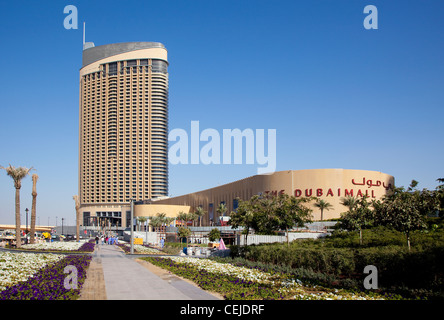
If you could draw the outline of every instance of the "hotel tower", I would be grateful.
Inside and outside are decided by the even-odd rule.
[[[79,133],[79,195],[81,219],[80,224],[84,226],[104,225],[123,228],[130,225],[129,207],[131,198],[135,200],[158,199],[168,195],[168,70],[167,51],[163,44],[155,42],[138,42],[120,43],[97,46],[90,42],[84,45],[82,66],[80,70]]]

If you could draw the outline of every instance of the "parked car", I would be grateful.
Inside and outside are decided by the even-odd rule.
[[[65,237],[65,241],[74,241],[76,239],[74,235],[66,235]]]

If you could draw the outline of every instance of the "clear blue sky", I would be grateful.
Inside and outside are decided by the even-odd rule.
[[[376,170],[395,176],[396,184],[407,186],[412,179],[418,180],[421,188],[435,189],[437,178],[444,177],[443,118],[444,108],[444,0],[415,1],[325,0],[283,1],[237,0],[95,1],[67,1],[2,1],[0,5],[1,60],[0,94],[0,165],[33,166],[39,174],[37,208],[41,224],[55,224],[56,215],[60,226],[62,216],[67,224],[73,224],[75,215],[73,195],[78,193],[78,85],[82,56],[82,23],[86,21],[86,38],[97,45],[133,41],[159,41],[167,46],[170,65],[170,128],[189,129],[191,120],[199,120],[201,129],[277,129],[277,170],[327,168]],[[170,195],[175,196],[212,187],[256,174],[257,165],[170,165]],[[0,223],[14,223],[14,190],[12,181],[4,172],[0,174]],[[77,6],[79,17],[79,30],[67,30],[63,27],[64,7],[70,4]],[[378,30],[365,30],[363,7],[373,3],[378,9]],[[24,224],[24,209],[31,206],[32,179],[27,176],[22,185],[22,220]]]

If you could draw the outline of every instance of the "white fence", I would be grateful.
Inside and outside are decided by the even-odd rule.
[[[264,243],[285,242],[287,241],[287,237],[285,235],[281,236],[271,235],[249,235],[247,239],[247,245]],[[290,242],[297,239],[315,239],[325,237],[331,235],[331,233],[323,231],[322,232],[314,231],[307,231],[303,232],[289,232],[289,240]],[[142,238],[144,243],[148,243],[154,245],[159,245],[160,239],[161,234],[156,232],[140,232],[134,231],[134,238]],[[209,238],[201,236],[201,237],[198,236],[189,240],[192,243],[198,242],[201,243],[207,243]],[[236,238],[236,245],[245,245],[245,236],[237,233]],[[124,240],[130,242],[131,232],[126,230],[124,233]]]
[[[287,242],[287,236],[263,235],[249,235],[247,238],[247,245],[264,243]],[[327,232],[290,232],[288,240],[290,242],[297,239],[315,239],[328,236],[331,234]],[[241,245],[245,245],[245,235],[238,235],[236,244]]]
[[[160,240],[157,232],[140,232],[134,231],[134,238],[142,238],[144,243],[148,243],[156,245],[158,245]],[[124,240],[128,242],[132,241],[131,240],[131,231],[124,231]]]

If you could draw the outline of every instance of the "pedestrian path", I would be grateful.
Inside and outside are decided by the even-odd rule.
[[[103,276],[106,293],[106,299],[111,300],[218,300],[218,298],[195,286],[177,277],[171,277],[169,280],[161,278],[134,260],[132,256],[127,256],[117,247],[113,245],[97,245],[93,256],[94,265],[101,265],[103,272]]]

